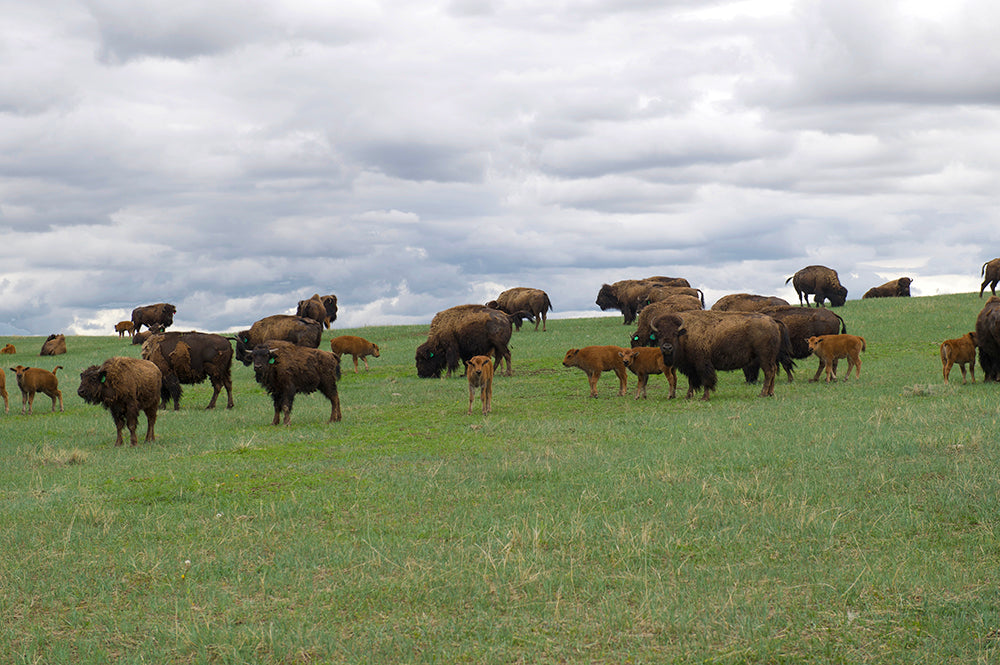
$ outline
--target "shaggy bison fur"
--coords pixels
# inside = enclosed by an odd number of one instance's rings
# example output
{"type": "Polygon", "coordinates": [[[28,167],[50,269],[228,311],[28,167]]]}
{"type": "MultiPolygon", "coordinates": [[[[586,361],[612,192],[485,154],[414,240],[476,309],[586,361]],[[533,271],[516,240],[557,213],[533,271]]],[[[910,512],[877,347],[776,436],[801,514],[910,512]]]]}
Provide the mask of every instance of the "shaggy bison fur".
{"type": "Polygon", "coordinates": [[[791,281],[798,296],[800,304],[808,306],[809,302],[808,297],[812,293],[817,307],[821,306],[826,299],[830,300],[831,306],[841,306],[845,304],[848,291],[841,284],[836,271],[824,266],[813,265],[800,270],[786,280],[786,284],[791,281]]]}
{"type": "Polygon", "coordinates": [[[714,311],[741,311],[758,312],[771,307],[789,306],[790,304],[784,299],[774,296],[767,296],[744,293],[737,293],[724,296],[715,302],[711,308],[714,311]]]}
{"type": "Polygon", "coordinates": [[[862,297],[861,299],[895,297],[910,297],[910,286],[913,279],[906,277],[902,277],[869,289],[862,297]]]}
{"type": "Polygon", "coordinates": [[[149,330],[162,331],[173,324],[173,317],[176,313],[176,308],[173,304],[165,303],[158,303],[153,305],[141,306],[133,309],[131,316],[134,332],[138,333],[144,324],[149,330]]]}
{"type": "MultiPolygon", "coordinates": [[[[766,309],[761,312],[784,324],[788,330],[791,346],[789,355],[794,359],[802,359],[813,355],[808,345],[808,338],[815,336],[831,334],[847,333],[846,325],[841,317],[835,313],[824,308],[804,308],[788,305],[766,309]]],[[[752,376],[746,376],[748,382],[752,383],[756,381],[757,371],[753,370],[752,376]]],[[[790,369],[787,365],[783,365],[791,382],[792,376],[790,369]]],[[[823,365],[821,360],[817,372],[822,369],[823,365]]]]}
{"type": "Polygon", "coordinates": [[[791,362],[787,328],[770,317],[759,313],[735,312],[715,312],[708,310],[663,315],[652,322],[652,327],[657,337],[665,365],[671,365],[687,377],[689,382],[688,399],[699,389],[705,390],[702,399],[708,401],[710,392],[717,386],[717,371],[740,370],[750,366],[764,370],[764,380],[760,396],[773,396],[775,380],[779,363],[791,362]]]}
{"type": "Polygon", "coordinates": [[[588,347],[570,349],[565,356],[562,364],[566,367],[576,367],[584,371],[587,376],[590,388],[590,397],[598,398],[597,383],[603,371],[613,371],[619,379],[619,396],[625,395],[627,391],[627,375],[624,363],[620,354],[627,349],[616,346],[586,346],[588,347]]]}
{"type": "Polygon", "coordinates": [[[975,335],[979,353],[979,360],[983,373],[983,382],[1000,381],[1000,297],[990,296],[977,318],[975,326],[975,335]]]}
{"type": "Polygon", "coordinates": [[[492,355],[495,359],[496,369],[506,359],[508,377],[512,372],[509,344],[512,333],[512,324],[510,316],[501,311],[481,305],[470,304],[453,307],[437,313],[431,323],[427,340],[417,348],[415,358],[417,373],[420,378],[439,377],[445,369],[449,378],[457,369],[460,361],[465,363],[475,355],[492,355]]]}
{"type": "Polygon", "coordinates": [[[661,300],[644,307],[637,317],[637,329],[630,339],[631,348],[646,346],[651,347],[659,347],[656,334],[651,325],[652,321],[662,315],[670,313],[677,313],[702,309],[700,301],[690,296],[678,296],[665,300],[661,300]]]}
{"type": "Polygon", "coordinates": [[[536,332],[540,322],[544,333],[546,329],[547,312],[553,309],[550,299],[546,292],[539,289],[526,287],[516,287],[501,292],[495,300],[487,305],[511,315],[518,316],[522,312],[530,313],[530,318],[535,324],[536,332]]]}
{"type": "Polygon", "coordinates": [[[332,296],[321,296],[315,293],[311,298],[299,301],[297,308],[296,315],[302,317],[309,318],[322,323],[325,328],[329,329],[331,320],[336,319],[336,297],[332,295],[333,301],[333,314],[332,318],[328,311],[326,304],[323,298],[332,296]]]}
{"type": "Polygon", "coordinates": [[[944,383],[949,383],[950,370],[957,364],[960,368],[963,378],[962,383],[966,384],[966,366],[968,364],[972,382],[975,383],[975,366],[977,345],[975,332],[970,332],[959,338],[946,340],[941,343],[939,351],[943,367],[943,375],[944,383]]]}
{"type": "Polygon", "coordinates": [[[286,341],[296,345],[315,349],[319,346],[323,328],[320,322],[311,318],[292,315],[272,315],[261,319],[254,323],[249,330],[240,331],[235,335],[238,342],[236,358],[246,365],[251,365],[250,352],[253,348],[270,340],[286,341]]]}
{"type": "Polygon", "coordinates": [[[155,441],[155,424],[159,407],[162,376],[156,365],[150,361],[128,357],[115,357],[107,360],[99,366],[93,365],[82,371],[78,395],[88,403],[102,406],[111,413],[117,432],[115,446],[123,446],[123,429],[128,426],[131,446],[137,445],[137,426],[140,411],[145,413],[147,422],[146,442],[155,441]]]}
{"type": "Polygon", "coordinates": [[[996,296],[996,287],[1000,279],[1000,258],[995,258],[983,264],[980,275],[984,277],[978,297],[982,297],[986,284],[990,285],[992,295],[996,296]]]}
{"type": "Polygon", "coordinates": [[[231,370],[233,350],[227,338],[220,335],[198,332],[166,332],[152,335],[143,345],[141,353],[142,358],[153,362],[162,373],[162,408],[166,408],[169,400],[173,400],[174,410],[178,410],[182,391],[181,384],[197,384],[208,378],[213,388],[213,394],[206,409],[211,409],[215,407],[218,396],[224,387],[227,392],[227,408],[233,408],[231,370]]]}
{"type": "Polygon", "coordinates": [[[647,295],[651,289],[660,286],[676,286],[691,287],[683,278],[657,277],[635,280],[622,280],[609,284],[603,284],[595,301],[602,311],[606,311],[616,309],[622,312],[624,319],[623,323],[627,325],[634,322],[640,305],[645,303],[647,295]]]}
{"type": "Polygon", "coordinates": [[[339,422],[342,416],[337,384],[341,374],[339,357],[333,353],[288,343],[268,342],[255,347],[250,353],[256,380],[272,398],[274,406],[273,425],[278,425],[282,415],[284,424],[289,425],[295,395],[320,391],[331,402],[331,415],[328,422],[339,422]]]}
{"type": "Polygon", "coordinates": [[[63,334],[51,334],[43,344],[39,356],[52,356],[64,354],[67,352],[65,337],[63,334]]]}

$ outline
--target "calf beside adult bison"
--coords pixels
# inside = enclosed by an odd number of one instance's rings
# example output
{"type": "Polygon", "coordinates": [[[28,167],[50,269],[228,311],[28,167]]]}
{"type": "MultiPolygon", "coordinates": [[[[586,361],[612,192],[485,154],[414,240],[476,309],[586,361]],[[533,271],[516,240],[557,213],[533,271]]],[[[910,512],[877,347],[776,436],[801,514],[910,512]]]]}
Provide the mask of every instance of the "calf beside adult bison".
{"type": "Polygon", "coordinates": [[[509,345],[512,333],[512,324],[510,316],[499,310],[482,305],[467,304],[450,308],[437,313],[431,323],[427,340],[417,348],[415,358],[417,373],[420,378],[439,377],[444,370],[449,378],[458,368],[459,362],[466,363],[473,357],[479,355],[493,356],[497,371],[502,360],[506,360],[506,375],[512,375],[511,356],[509,345]]]}

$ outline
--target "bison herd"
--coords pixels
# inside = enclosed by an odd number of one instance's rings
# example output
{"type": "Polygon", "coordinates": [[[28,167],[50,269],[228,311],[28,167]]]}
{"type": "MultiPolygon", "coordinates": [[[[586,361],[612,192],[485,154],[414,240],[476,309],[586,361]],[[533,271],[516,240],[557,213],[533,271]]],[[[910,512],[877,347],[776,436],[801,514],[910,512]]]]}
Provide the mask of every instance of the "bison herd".
{"type": "MultiPolygon", "coordinates": [[[[843,306],[848,295],[835,270],[822,266],[808,266],[788,278],[800,299],[797,307],[778,297],[741,293],[724,296],[706,311],[703,292],[682,278],[657,276],[601,285],[595,302],[601,310],[620,310],[625,324],[636,324],[629,346],[587,346],[568,350],[562,366],[581,369],[587,376],[591,397],[598,397],[597,382],[603,372],[614,372],[619,382],[618,395],[626,395],[628,371],[638,376],[635,399],[644,398],[649,375],[665,374],[670,388],[668,398],[675,397],[677,371],[688,379],[688,399],[700,392],[704,401],[717,386],[717,372],[742,370],[747,383],[761,382],[760,396],[772,396],[782,368],[791,382],[796,361],[815,355],[820,360],[812,382],[824,372],[828,382],[836,379],[837,360],[847,359],[846,381],[852,369],[860,379],[861,354],[867,348],[863,337],[848,334],[844,319],[822,305],[843,306]]],[[[154,441],[157,412],[172,403],[177,411],[184,385],[210,381],[214,392],[206,408],[213,409],[223,388],[227,394],[227,408],[234,407],[231,372],[233,358],[253,369],[255,380],[273,399],[273,424],[289,424],[295,395],[320,391],[331,403],[330,423],[342,420],[338,388],[343,354],[351,355],[357,374],[359,358],[368,370],[368,356],[379,358],[379,345],[357,336],[333,337],[329,351],[319,350],[323,331],[337,318],[337,296],[316,294],[297,303],[296,314],[269,315],[231,336],[199,332],[167,332],[177,308],[167,302],[135,308],[130,319],[113,327],[120,337],[128,334],[133,344],[141,344],[141,358],[114,357],[81,372],[78,394],[86,402],[109,410],[117,430],[116,445],[123,445],[123,428],[129,428],[131,445],[137,445],[138,414],[145,413],[147,421],[146,441],[154,441]]],[[[469,414],[478,390],[484,416],[491,411],[493,372],[512,375],[511,336],[526,319],[545,332],[552,301],[541,289],[520,287],[507,290],[485,305],[459,305],[437,313],[415,355],[416,374],[421,378],[451,376],[462,366],[469,385],[469,414]]],[[[940,343],[940,355],[946,384],[953,365],[958,364],[965,383],[967,365],[973,382],[977,349],[985,381],[1000,381],[1000,301],[994,290],[1000,279],[1000,258],[982,265],[980,297],[988,283],[993,293],[978,316],[974,332],[940,343]]],[[[22,413],[30,415],[37,392],[52,398],[52,411],[63,406],[55,370],[19,366],[11,368],[22,395],[22,413]]],[[[907,297],[912,279],[903,277],[869,289],[863,298],[907,297]]],[[[39,355],[66,354],[64,335],[49,335],[39,355]]],[[[0,373],[0,395],[10,411],[4,376],[0,373]]],[[[1,352],[16,353],[10,343],[1,352]]]]}

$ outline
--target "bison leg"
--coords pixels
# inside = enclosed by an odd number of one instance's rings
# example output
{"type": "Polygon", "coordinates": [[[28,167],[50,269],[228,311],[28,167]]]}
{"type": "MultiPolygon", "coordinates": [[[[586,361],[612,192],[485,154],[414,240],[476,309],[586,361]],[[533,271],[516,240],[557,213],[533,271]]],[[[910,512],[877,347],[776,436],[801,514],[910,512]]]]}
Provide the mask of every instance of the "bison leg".
{"type": "Polygon", "coordinates": [[[648,379],[648,374],[638,374],[637,387],[635,399],[645,398],[647,397],[646,390],[646,386],[648,379]]]}
{"type": "Polygon", "coordinates": [[[676,396],[676,386],[677,382],[676,371],[674,367],[670,365],[665,373],[668,381],[669,389],[668,399],[674,399],[676,396]]]}
{"type": "Polygon", "coordinates": [[[469,381],[468,386],[469,397],[468,404],[468,411],[467,415],[471,415],[474,401],[475,397],[475,393],[476,387],[472,381],[469,381]]]}
{"type": "MultiPolygon", "coordinates": [[[[949,360],[945,360],[943,363],[943,380],[945,384],[949,384],[949,375],[952,368],[954,364],[949,360]]],[[[964,364],[959,364],[963,377],[963,385],[965,382],[966,373],[965,371],[964,364]]]]}
{"type": "Polygon", "coordinates": [[[342,417],[341,407],[339,398],[339,394],[335,386],[334,386],[330,395],[328,395],[331,403],[331,415],[328,422],[337,422],[341,421],[342,417]]]}
{"type": "Polygon", "coordinates": [[[777,364],[773,365],[767,365],[763,367],[764,375],[764,380],[762,390],[759,396],[766,397],[774,396],[774,390],[778,369],[777,364]]]}
{"type": "Polygon", "coordinates": [[[25,404],[27,408],[27,415],[32,415],[33,407],[34,393],[32,392],[26,394],[22,392],[22,414],[25,414],[25,404]]]}
{"type": "Polygon", "coordinates": [[[626,371],[624,367],[615,367],[614,371],[617,376],[619,380],[620,387],[619,388],[618,396],[625,396],[627,393],[627,375],[626,371]]]}
{"type": "Polygon", "coordinates": [[[491,412],[492,394],[492,384],[491,379],[484,383],[481,393],[481,398],[483,405],[483,415],[487,415],[491,412]]]}
{"type": "Polygon", "coordinates": [[[136,432],[138,424],[138,410],[137,406],[129,406],[125,412],[125,422],[130,434],[130,446],[136,446],[138,442],[136,432]]]}
{"type": "MultiPolygon", "coordinates": [[[[971,382],[975,384],[975,361],[969,363],[969,369],[971,376],[971,382]]],[[[963,383],[965,382],[964,379],[964,370],[963,373],[963,383]]],[[[964,368],[964,364],[962,367],[964,368]]]]}
{"type": "Polygon", "coordinates": [[[153,406],[145,409],[145,412],[147,420],[147,430],[145,438],[145,442],[150,442],[155,441],[155,431],[154,431],[158,410],[155,406],[153,406]]]}
{"type": "Polygon", "coordinates": [[[597,384],[601,374],[601,371],[595,371],[588,374],[588,380],[590,388],[590,396],[594,398],[598,398],[597,384]]]}
{"type": "MultiPolygon", "coordinates": [[[[354,370],[355,373],[358,373],[359,370],[358,365],[358,356],[354,355],[351,357],[353,358],[354,370]]],[[[366,368],[367,370],[367,364],[365,360],[366,368]]]]}
{"type": "Polygon", "coordinates": [[[115,446],[123,446],[123,430],[125,426],[125,415],[124,410],[120,407],[111,407],[110,410],[117,432],[115,446]]]}

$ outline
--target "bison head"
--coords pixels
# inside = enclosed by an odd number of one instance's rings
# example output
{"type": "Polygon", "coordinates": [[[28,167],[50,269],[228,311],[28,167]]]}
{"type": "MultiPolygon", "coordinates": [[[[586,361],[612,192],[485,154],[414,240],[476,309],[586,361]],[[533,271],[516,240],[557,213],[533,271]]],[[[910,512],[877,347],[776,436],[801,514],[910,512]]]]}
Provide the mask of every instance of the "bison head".
{"type": "Polygon", "coordinates": [[[252,365],[252,360],[251,351],[248,345],[249,341],[249,331],[241,331],[234,337],[228,339],[236,340],[235,358],[246,366],[252,365]]]}
{"type": "Polygon", "coordinates": [[[897,281],[898,286],[897,295],[901,297],[910,297],[910,286],[912,282],[912,279],[907,277],[902,277],[897,281]]]}
{"type": "Polygon", "coordinates": [[[107,373],[96,365],[91,365],[80,374],[81,380],[77,393],[86,402],[92,404],[99,404],[103,403],[105,393],[108,388],[107,383],[107,373]]]}
{"type": "Polygon", "coordinates": [[[848,291],[847,291],[846,287],[840,286],[831,288],[827,293],[827,297],[828,297],[832,306],[842,306],[845,304],[848,291]]]}
{"type": "Polygon", "coordinates": [[[602,311],[620,308],[620,304],[612,286],[604,283],[601,288],[595,301],[602,311]]]}
{"type": "Polygon", "coordinates": [[[447,364],[445,351],[435,344],[428,341],[418,347],[416,351],[415,358],[417,373],[419,378],[440,378],[442,372],[445,368],[447,364]]]}

